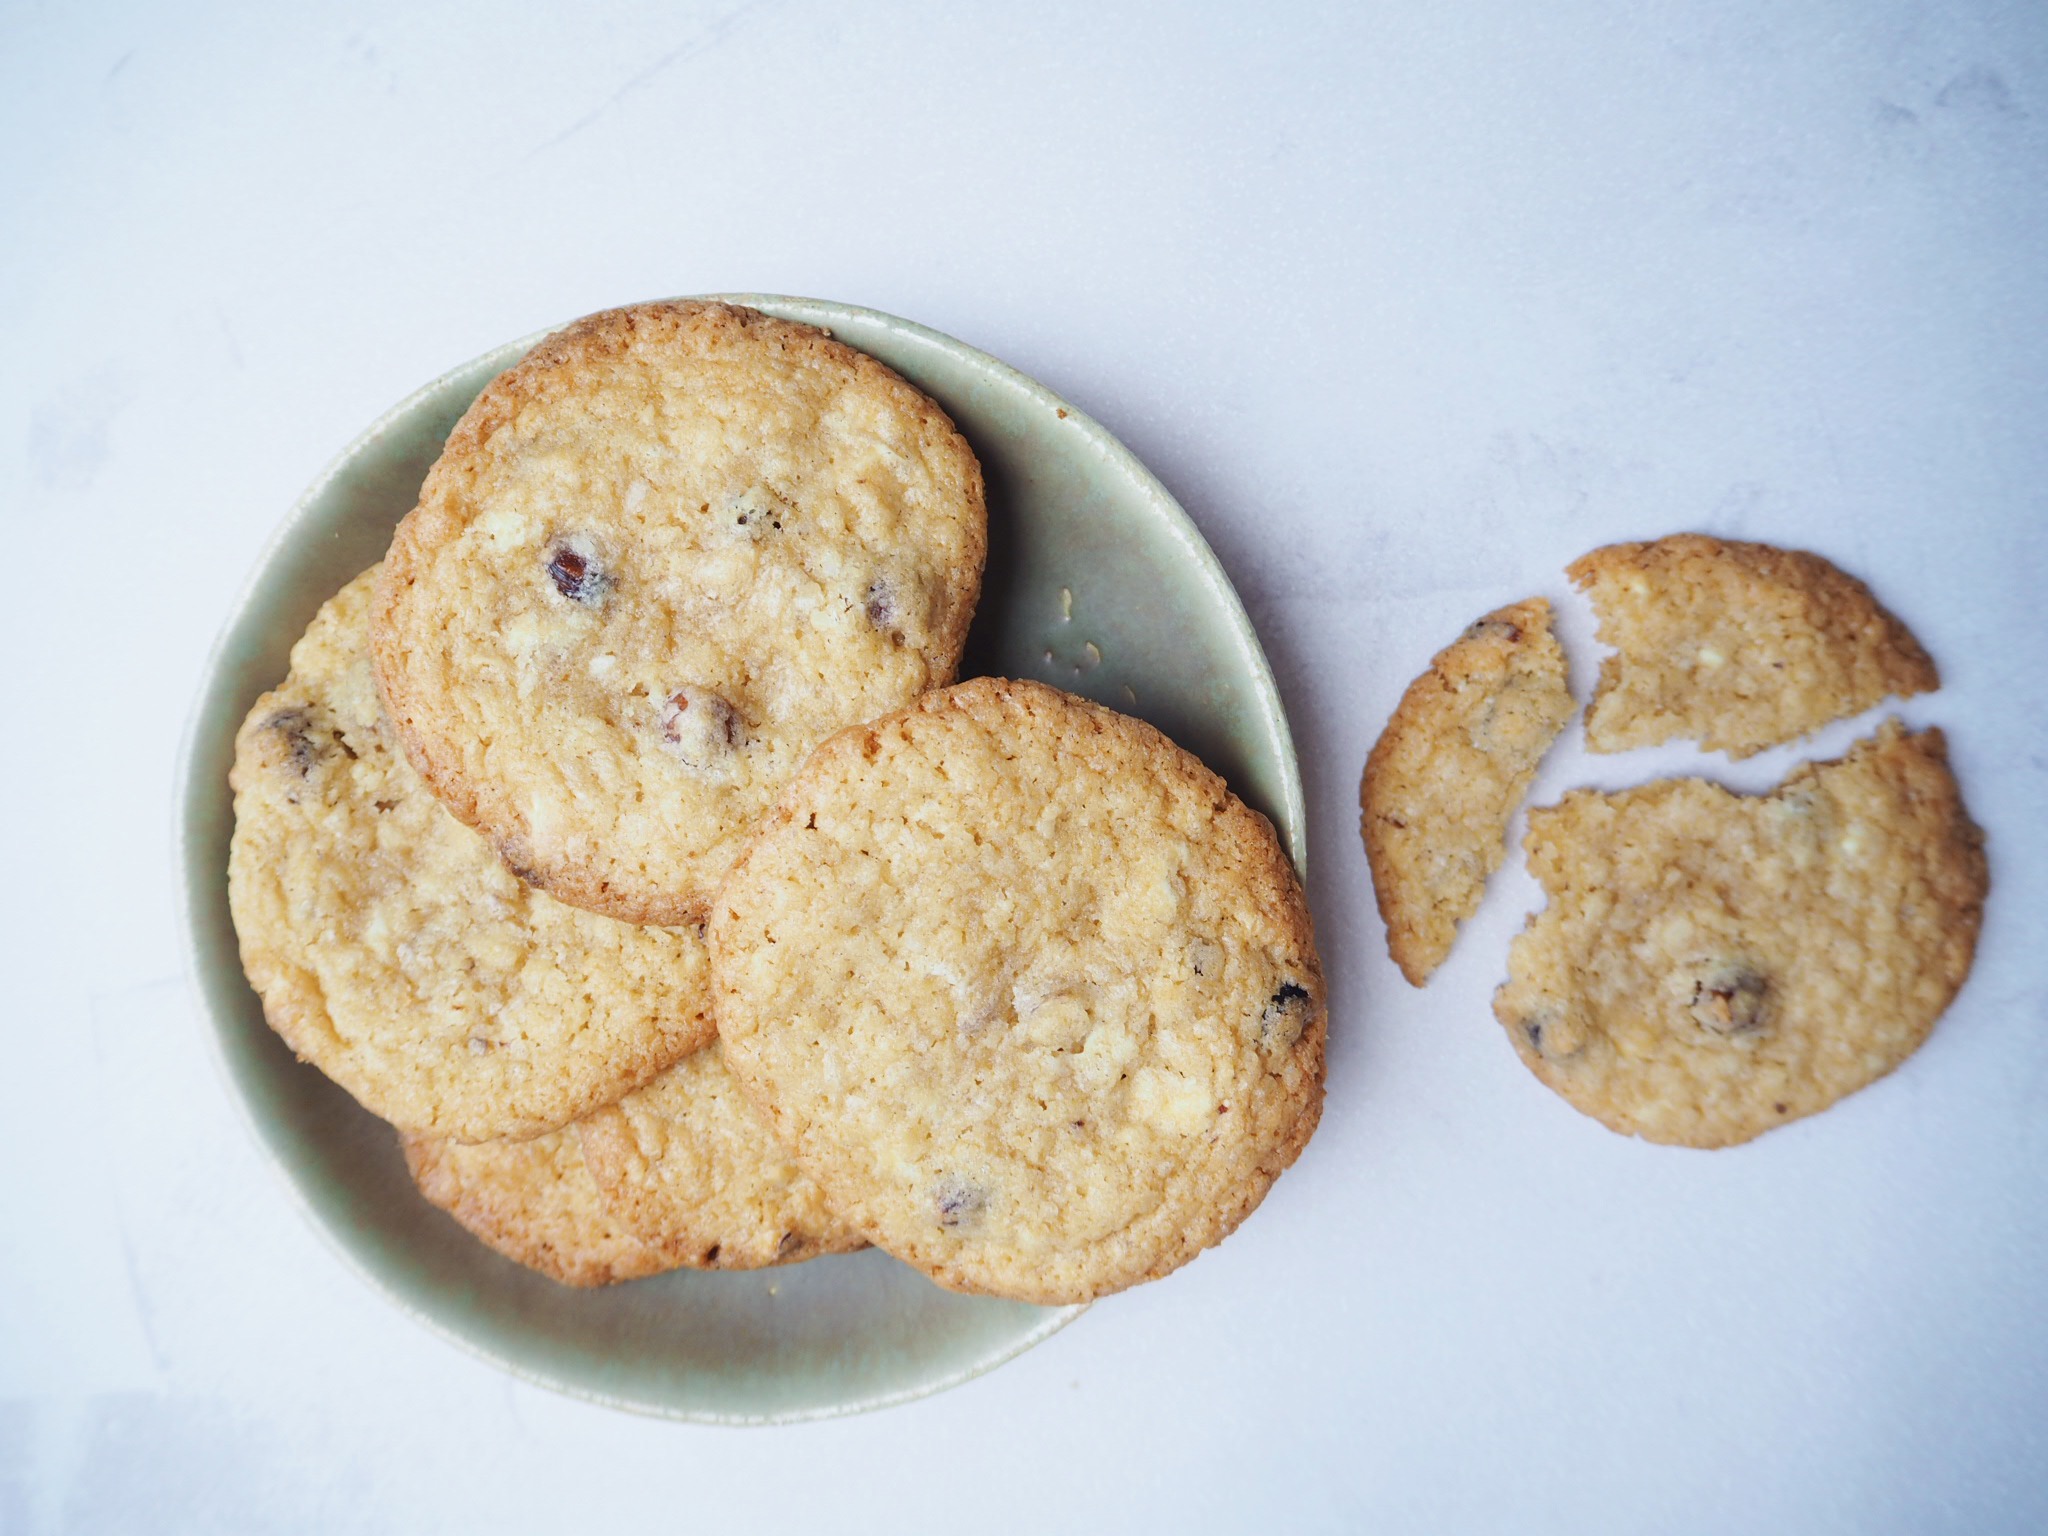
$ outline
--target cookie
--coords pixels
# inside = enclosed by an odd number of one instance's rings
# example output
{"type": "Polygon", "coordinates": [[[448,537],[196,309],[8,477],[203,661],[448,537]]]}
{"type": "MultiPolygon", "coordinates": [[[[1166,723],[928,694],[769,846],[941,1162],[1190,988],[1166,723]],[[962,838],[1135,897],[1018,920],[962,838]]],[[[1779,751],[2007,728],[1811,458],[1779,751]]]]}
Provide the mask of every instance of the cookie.
{"type": "Polygon", "coordinates": [[[1268,822],[1233,797],[1218,777],[1150,726],[1036,683],[979,678],[824,742],[762,824],[716,901],[709,928],[716,1006],[728,1063],[838,1212],[880,1245],[952,1288],[1045,1303],[1080,1302],[1168,1272],[1233,1231],[1305,1145],[1320,1115],[1326,1011],[1322,973],[1300,884],[1268,822]]]}
{"type": "Polygon", "coordinates": [[[1599,639],[1618,648],[1604,663],[1587,718],[1587,743],[1594,752],[1619,752],[1680,737],[1740,758],[1810,733],[1831,721],[1859,713],[1889,696],[1905,697],[1938,688],[1936,667],[1906,627],[1879,605],[1867,586],[1811,553],[1687,534],[1596,549],[1572,564],[1567,573],[1596,606],[1599,639]]]}
{"type": "Polygon", "coordinates": [[[866,1239],[830,1212],[816,1184],[801,1173],[761,1121],[714,1045],[685,1059],[644,1087],[578,1122],[584,1158],[607,1210],[622,1227],[678,1265],[700,1268],[752,1269],[862,1248],[866,1239]]]}
{"type": "Polygon", "coordinates": [[[1554,635],[1548,601],[1537,597],[1494,611],[1469,626],[1407,690],[1368,758],[1361,785],[1362,833],[1391,956],[1410,984],[1420,987],[1449,952],[1458,925],[1478,908],[1486,882],[1503,860],[1508,825],[1543,756],[1572,714],[1564,654],[1554,635]]]}
{"type": "Polygon", "coordinates": [[[608,1213],[584,1162],[576,1132],[571,1128],[527,1140],[467,1144],[407,1135],[400,1138],[409,1169],[422,1194],[496,1252],[566,1285],[590,1288],[643,1277],[674,1267],[661,1252],[640,1242],[608,1213]]]}
{"type": "Polygon", "coordinates": [[[481,838],[445,813],[411,768],[379,706],[365,646],[374,569],[327,602],[292,651],[288,678],[258,700],[239,731],[232,775],[237,820],[229,859],[229,894],[245,969],[272,1026],[297,1053],[343,1086],[372,1112],[416,1134],[475,1141],[545,1132],[625,1093],[712,1038],[706,954],[698,932],[625,925],[555,902],[509,875],[481,838]]]}
{"type": "Polygon", "coordinates": [[[549,338],[487,387],[457,425],[390,546],[372,620],[376,669],[388,708],[421,775],[459,818],[487,835],[517,874],[565,901],[631,921],[671,924],[697,920],[751,827],[814,746],[838,727],[877,716],[952,678],[977,596],[987,539],[982,476],[973,454],[940,408],[885,367],[818,331],[731,305],[678,301],[592,315],[549,338]]]}
{"type": "Polygon", "coordinates": [[[1662,781],[1615,794],[1573,790],[1556,806],[1532,810],[1525,846],[1549,901],[1511,946],[1508,981],[1495,996],[1495,1011],[1526,1066],[1575,1107],[1623,1134],[1692,1147],[1726,1147],[1822,1109],[1889,1072],[1919,1047],[1968,975],[1989,881],[1981,834],[1965,812],[1939,730],[1908,735],[1892,720],[1838,761],[1803,766],[1767,796],[1741,796],[1697,779],[1662,781]]]}

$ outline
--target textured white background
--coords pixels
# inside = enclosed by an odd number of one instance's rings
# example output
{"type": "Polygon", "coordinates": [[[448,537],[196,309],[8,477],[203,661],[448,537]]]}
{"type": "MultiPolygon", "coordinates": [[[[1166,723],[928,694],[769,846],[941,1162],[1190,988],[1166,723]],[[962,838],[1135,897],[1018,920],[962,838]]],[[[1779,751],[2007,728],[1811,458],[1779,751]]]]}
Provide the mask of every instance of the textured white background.
{"type": "MultiPolygon", "coordinates": [[[[2048,1522],[2048,824],[2042,591],[2048,578],[2048,13],[2036,4],[1889,0],[1397,4],[1290,11],[991,4],[363,5],[16,4],[0,6],[0,458],[6,880],[0,886],[0,1530],[789,1529],[2041,1530],[2048,1522]],[[173,755],[206,650],[268,530],[334,450],[415,385],[498,342],[595,307],[667,293],[739,289],[837,297],[920,319],[1024,368],[1105,421],[1175,490],[1222,555],[1263,633],[1291,709],[1312,807],[1313,896],[1334,993],[1329,1113],[1306,1156],[1238,1237],[1173,1278],[1104,1304],[1032,1355],[947,1396],[863,1419],[768,1432],[638,1421],[521,1386],[426,1335],[355,1280],[297,1215],[228,1101],[183,982],[169,858],[173,755]],[[1625,1142],[1572,1113],[1523,1073],[1485,1006],[1533,886],[1505,878],[1428,993],[1411,993],[1387,964],[1353,824],[1356,773],[1398,691],[1449,634],[1485,607],[1543,589],[1592,544],[1689,526],[1816,547],[1870,580],[1939,658],[1948,686],[1906,713],[1948,725],[1970,805],[1990,831],[1995,887],[1976,975],[1927,1048],[1890,1081],[1746,1149],[1703,1155],[1625,1142]]],[[[1582,763],[1568,742],[1539,788],[1641,777],[1650,758],[1582,763]]]]}

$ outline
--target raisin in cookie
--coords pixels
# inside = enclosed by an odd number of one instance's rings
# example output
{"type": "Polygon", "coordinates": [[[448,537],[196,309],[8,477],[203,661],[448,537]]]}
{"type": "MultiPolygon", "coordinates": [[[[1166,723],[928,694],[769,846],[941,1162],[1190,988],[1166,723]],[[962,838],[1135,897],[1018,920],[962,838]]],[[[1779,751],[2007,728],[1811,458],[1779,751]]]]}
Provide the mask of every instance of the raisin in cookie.
{"type": "Polygon", "coordinates": [[[725,304],[649,304],[592,316],[549,338],[485,389],[454,430],[390,548],[373,615],[374,662],[387,705],[421,774],[458,817],[486,834],[515,871],[560,899],[628,920],[671,924],[697,919],[750,828],[812,748],[835,729],[885,712],[952,678],[978,591],[987,537],[981,472],[973,454],[940,408],[879,363],[810,328],[725,304]]]}
{"type": "Polygon", "coordinates": [[[1969,973],[1988,883],[1981,834],[1966,814],[1938,730],[1908,735],[1892,720],[1838,761],[1803,766],[1770,795],[1744,797],[1697,779],[1662,781],[1617,794],[1573,790],[1556,806],[1532,811],[1526,849],[1550,902],[1515,940],[1494,1009],[1525,1065],[1574,1106],[1615,1130],[1658,1142],[1704,1147],[1730,1146],[1829,1105],[1891,1071],[1920,1045],[1969,973]]]}
{"type": "Polygon", "coordinates": [[[1052,1304],[1085,1300],[1170,1271],[1232,1231],[1304,1146],[1320,1115],[1326,1014],[1322,975],[1303,892],[1270,826],[1199,762],[1149,726],[1036,683],[980,678],[825,742],[764,821],[715,903],[709,930],[717,1011],[728,1063],[838,1211],[878,1244],[953,1288],[1052,1304]]]}
{"type": "Polygon", "coordinates": [[[229,891],[245,969],[274,1030],[373,1112],[410,1132],[473,1141],[543,1132],[618,1097],[712,1038],[705,950],[698,933],[621,924],[556,902],[511,877],[482,839],[447,814],[411,768],[379,706],[367,656],[366,623],[375,572],[366,572],[325,605],[294,649],[286,681],[256,702],[237,736],[229,891]]]}
{"type": "Polygon", "coordinates": [[[714,1045],[685,1059],[644,1087],[578,1122],[584,1158],[608,1211],[621,1226],[678,1265],[701,1268],[752,1269],[865,1247],[861,1234],[833,1215],[817,1185],[799,1171],[762,1122],[714,1045]]]}
{"type": "Polygon", "coordinates": [[[1906,697],[1938,688],[1936,667],[1906,627],[1879,605],[1866,586],[1814,554],[1687,534],[1599,548],[1574,562],[1567,574],[1591,598],[1599,618],[1598,637],[1618,650],[1604,662],[1587,721],[1587,743],[1594,752],[1618,752],[1682,737],[1739,758],[1791,740],[1894,696],[1906,697]]]}
{"type": "Polygon", "coordinates": [[[568,1286],[592,1287],[643,1277],[675,1267],[660,1251],[642,1243],[609,1214],[584,1162],[574,1128],[527,1140],[466,1144],[413,1136],[400,1138],[410,1172],[422,1193],[493,1250],[568,1286]]]}
{"type": "Polygon", "coordinates": [[[1458,925],[1477,910],[1487,880],[1503,861],[1508,824],[1543,756],[1572,714],[1564,654],[1551,629],[1551,610],[1546,600],[1537,597],[1485,615],[1433,659],[1430,669],[1408,688],[1368,759],[1361,786],[1362,832],[1391,955],[1410,984],[1420,987],[1448,953],[1458,925]]]}

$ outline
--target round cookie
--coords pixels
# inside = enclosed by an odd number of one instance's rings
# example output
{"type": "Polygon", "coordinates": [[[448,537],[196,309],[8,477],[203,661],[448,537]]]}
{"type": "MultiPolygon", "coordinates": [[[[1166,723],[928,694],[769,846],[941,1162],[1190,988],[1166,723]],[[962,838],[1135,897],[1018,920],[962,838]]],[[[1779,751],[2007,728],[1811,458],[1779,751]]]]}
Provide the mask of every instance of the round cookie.
{"type": "Polygon", "coordinates": [[[1907,628],[1879,604],[1868,587],[1816,554],[1681,533],[1646,543],[1622,543],[1594,550],[1569,566],[1568,575],[1590,598],[1598,614],[1598,638],[1618,649],[1604,661],[1587,716],[1587,744],[1594,753],[1620,752],[1682,737],[1740,759],[1812,732],[1831,721],[1861,712],[1889,696],[1909,696],[1938,688],[1936,667],[1907,628]]]}
{"type": "Polygon", "coordinates": [[[700,1268],[753,1269],[866,1247],[865,1238],[828,1210],[822,1191],[797,1168],[764,1125],[713,1045],[682,1060],[646,1086],[578,1122],[584,1159],[607,1210],[622,1227],[677,1265],[700,1268]]]}
{"type": "Polygon", "coordinates": [[[1552,632],[1550,605],[1539,596],[1495,611],[1474,622],[1410,685],[1370,754],[1361,782],[1362,834],[1392,958],[1411,985],[1421,987],[1452,947],[1458,924],[1478,910],[1486,882],[1504,859],[1507,828],[1542,758],[1573,712],[1562,648],[1552,632]]]}
{"type": "Polygon", "coordinates": [[[229,893],[245,970],[275,1031],[370,1110],[409,1132],[473,1141],[545,1132],[621,1095],[712,1038],[706,954],[699,933],[622,924],[551,900],[508,874],[482,839],[448,815],[417,777],[380,712],[365,645],[374,570],[359,577],[323,607],[294,649],[286,681],[259,699],[240,729],[231,781],[237,815],[229,862],[229,893]]]}
{"type": "Polygon", "coordinates": [[[1909,735],[1891,720],[1839,761],[1803,766],[1770,795],[1741,796],[1699,779],[1667,780],[1611,795],[1581,789],[1531,813],[1525,848],[1550,901],[1516,939],[1494,1009],[1525,1065],[1575,1107],[1621,1133],[1697,1148],[1733,1145],[1828,1106],[1889,1072],[1920,1046],[1969,973],[1989,880],[1980,832],[1967,818],[1938,730],[1909,735]]]}
{"type": "Polygon", "coordinates": [[[750,829],[814,746],[837,728],[881,714],[952,678],[975,603],[987,541],[979,463],[940,408],[885,367],[815,329],[724,304],[676,301],[599,313],[549,338],[486,388],[455,428],[390,547],[372,621],[378,683],[415,765],[456,816],[487,835],[513,870],[563,900],[632,921],[674,924],[699,918],[750,829]]]}
{"type": "Polygon", "coordinates": [[[422,1194],[496,1252],[568,1286],[593,1287],[649,1276],[674,1267],[661,1252],[640,1242],[609,1215],[583,1160],[576,1131],[569,1129],[526,1140],[466,1144],[407,1135],[400,1137],[408,1167],[422,1194]]]}
{"type": "Polygon", "coordinates": [[[716,1006],[728,1062],[837,1210],[879,1245],[950,1287],[1048,1304],[1083,1301],[1168,1272],[1233,1231],[1304,1146],[1320,1115],[1326,1013],[1322,974],[1302,889],[1269,824],[1231,795],[1220,779],[1150,726],[1035,683],[979,678],[825,742],[762,824],[716,901],[709,929],[716,1006]]]}

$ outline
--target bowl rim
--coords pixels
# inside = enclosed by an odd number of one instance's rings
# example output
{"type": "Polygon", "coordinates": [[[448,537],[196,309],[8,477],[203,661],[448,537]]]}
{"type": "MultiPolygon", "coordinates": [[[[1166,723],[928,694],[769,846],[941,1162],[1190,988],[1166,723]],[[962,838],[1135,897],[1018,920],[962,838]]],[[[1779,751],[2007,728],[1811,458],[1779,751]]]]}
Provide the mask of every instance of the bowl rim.
{"type": "MultiPolygon", "coordinates": [[[[333,455],[290,505],[238,584],[204,660],[180,738],[172,790],[172,854],[177,874],[183,978],[219,1082],[274,1177],[302,1219],[361,1282],[426,1331],[521,1381],[581,1401],[654,1419],[712,1425],[763,1426],[847,1417],[933,1396],[990,1372],[1036,1346],[1089,1309],[1089,1302],[1047,1309],[1038,1324],[960,1368],[910,1385],[828,1404],[762,1413],[719,1412],[609,1393],[535,1368],[458,1330],[417,1305],[372,1267],[315,1208],[261,1122],[229,1059],[225,1029],[203,982],[206,904],[218,891],[203,890],[196,871],[198,796],[214,789],[197,774],[204,723],[219,692],[226,651],[283,551],[298,538],[312,507],[339,476],[383,434],[461,377],[495,361],[499,372],[547,337],[574,322],[574,318],[495,346],[440,373],[383,410],[333,455]]],[[[830,300],[758,293],[716,293],[681,297],[744,305],[832,331],[834,318],[853,317],[938,352],[969,360],[996,380],[1058,411],[1064,422],[1138,486],[1228,619],[1250,666],[1256,714],[1280,765],[1276,829],[1302,881],[1307,879],[1306,807],[1299,762],[1275,675],[1248,612],[1210,545],[1180,503],[1134,453],[1095,419],[1023,372],[948,334],[876,309],[830,300]]]]}

